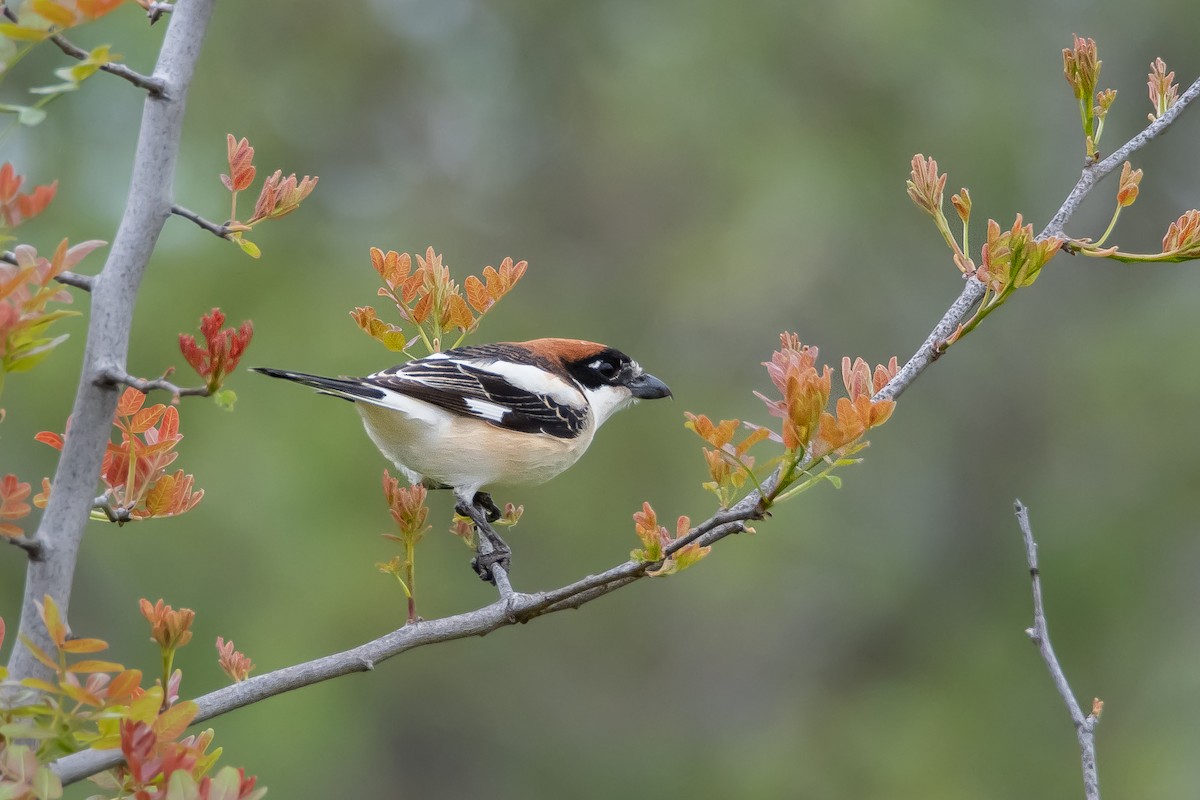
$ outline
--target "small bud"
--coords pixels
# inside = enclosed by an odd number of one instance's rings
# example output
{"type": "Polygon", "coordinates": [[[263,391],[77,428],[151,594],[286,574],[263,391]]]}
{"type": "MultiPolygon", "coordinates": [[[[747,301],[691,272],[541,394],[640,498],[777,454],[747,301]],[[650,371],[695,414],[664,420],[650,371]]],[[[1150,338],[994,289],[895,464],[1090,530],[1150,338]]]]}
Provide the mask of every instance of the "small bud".
{"type": "Polygon", "coordinates": [[[1141,169],[1131,170],[1130,162],[1126,161],[1123,166],[1120,178],[1117,199],[1118,206],[1125,207],[1132,205],[1138,196],[1139,186],[1143,173],[1141,169]]]}

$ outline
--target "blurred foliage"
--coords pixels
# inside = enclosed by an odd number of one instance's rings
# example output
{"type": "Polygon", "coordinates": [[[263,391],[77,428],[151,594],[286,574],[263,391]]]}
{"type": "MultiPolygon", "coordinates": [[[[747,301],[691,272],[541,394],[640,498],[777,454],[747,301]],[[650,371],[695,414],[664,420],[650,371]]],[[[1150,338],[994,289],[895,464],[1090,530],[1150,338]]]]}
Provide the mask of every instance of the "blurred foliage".
{"type": "MultiPolygon", "coordinates": [[[[674,389],[676,404],[645,404],[612,420],[581,464],[546,486],[496,492],[528,509],[511,541],[518,589],[552,586],[622,561],[634,544],[629,516],[647,499],[665,517],[702,517],[713,506],[683,409],[753,419],[778,330],[874,361],[913,351],[959,289],[959,272],[903,188],[913,152],[932,153],[973,194],[979,219],[1024,217],[1040,229],[1080,170],[1079,107],[1062,77],[1061,51],[1076,33],[1096,38],[1118,100],[1105,118],[1105,148],[1145,125],[1147,64],[1161,55],[1186,85],[1200,70],[1193,35],[1200,8],[1184,0],[993,4],[720,2],[372,1],[220,4],[191,94],[175,199],[215,221],[224,213],[225,134],[254,141],[259,165],[322,176],[301,212],[256,231],[257,262],[183,220],[170,221],[143,286],[129,370],[150,377],[181,361],[175,336],[213,306],[256,327],[244,364],[359,375],[388,365],[345,314],[375,293],[369,247],[410,251],[430,244],[468,272],[512,254],[530,262],[518,291],[491,313],[478,341],[556,335],[602,340],[629,352],[674,389]]],[[[352,778],[358,797],[610,797],[619,790],[645,796],[1000,798],[1078,794],[1078,760],[1070,722],[1024,632],[1032,610],[1012,498],[1028,502],[1041,548],[1051,634],[1076,691],[1108,703],[1098,734],[1101,786],[1114,796],[1184,796],[1200,781],[1194,713],[1200,694],[1195,486],[1200,477],[1200,432],[1188,425],[1200,388],[1190,365],[1200,273],[1187,265],[1134,266],[1060,256],[1030,288],[915,383],[841,490],[815,490],[672,581],[641,583],[586,608],[476,640],[414,651],[371,672],[272,699],[216,722],[225,751],[280,797],[341,796],[352,778]]],[[[197,641],[229,636],[254,655],[259,672],[349,647],[404,622],[394,586],[374,569],[389,522],[377,485],[383,462],[348,407],[241,372],[227,381],[241,399],[232,415],[203,400],[184,400],[188,436],[181,459],[207,498],[186,517],[119,528],[96,524],[84,546],[70,623],[79,636],[103,636],[126,664],[154,664],[136,600],[147,596],[198,609],[197,641]]],[[[40,127],[8,138],[3,152],[34,185],[60,179],[56,202],[21,234],[46,253],[63,237],[110,239],[122,207],[142,97],[123,82],[100,75],[58,101],[40,127]]],[[[37,430],[63,430],[84,342],[82,319],[55,325],[73,335],[32,373],[9,376],[0,469],[33,480],[52,471],[55,453],[31,440],[37,430]]],[[[1200,202],[1199,110],[1133,160],[1145,172],[1138,203],[1120,219],[1121,244],[1153,253],[1167,221],[1200,202]]],[[[444,534],[452,500],[435,492],[422,561],[422,614],[435,616],[474,608],[495,596],[471,574],[461,542],[444,534]]],[[[148,72],[164,25],[148,30],[132,5],[74,36],[84,48],[109,41],[131,67],[148,72]]],[[[1072,236],[1099,235],[1112,212],[1112,177],[1068,227],[1072,236]]],[[[24,557],[13,547],[0,560],[0,613],[15,621],[24,557]]],[[[184,652],[189,697],[225,684],[217,663],[184,652]]],[[[43,84],[64,59],[38,50],[21,65],[43,84]]]]}

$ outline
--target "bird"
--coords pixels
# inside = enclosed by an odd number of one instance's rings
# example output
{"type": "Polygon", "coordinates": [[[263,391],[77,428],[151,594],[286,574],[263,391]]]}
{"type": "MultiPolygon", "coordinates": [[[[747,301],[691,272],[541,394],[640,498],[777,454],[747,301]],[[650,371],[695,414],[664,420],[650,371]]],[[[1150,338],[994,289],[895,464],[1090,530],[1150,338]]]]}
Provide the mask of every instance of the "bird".
{"type": "Polygon", "coordinates": [[[501,514],[484,488],[496,484],[541,484],[575,464],[588,448],[598,428],[615,413],[637,401],[673,396],[669,387],[620,350],[598,343],[579,339],[545,338],[526,341],[462,346],[418,358],[363,377],[329,377],[264,367],[251,368],[256,372],[310,387],[318,392],[354,402],[371,442],[400,470],[411,484],[454,491],[457,512],[469,517],[492,545],[492,553],[479,555],[473,563],[481,578],[494,582],[491,566],[499,563],[507,572],[511,551],[490,526],[501,514]]]}

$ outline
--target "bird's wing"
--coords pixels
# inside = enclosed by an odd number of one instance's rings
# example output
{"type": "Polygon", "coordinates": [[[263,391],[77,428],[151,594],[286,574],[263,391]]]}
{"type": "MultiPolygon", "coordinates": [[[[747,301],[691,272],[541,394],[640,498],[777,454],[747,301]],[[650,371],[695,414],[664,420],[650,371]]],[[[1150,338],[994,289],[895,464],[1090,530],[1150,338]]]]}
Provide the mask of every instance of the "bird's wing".
{"type": "Polygon", "coordinates": [[[487,360],[466,360],[437,356],[417,360],[368,376],[361,383],[425,402],[456,414],[480,419],[500,428],[526,433],[541,433],[560,438],[575,438],[587,427],[589,411],[583,394],[568,382],[529,365],[487,360]]]}

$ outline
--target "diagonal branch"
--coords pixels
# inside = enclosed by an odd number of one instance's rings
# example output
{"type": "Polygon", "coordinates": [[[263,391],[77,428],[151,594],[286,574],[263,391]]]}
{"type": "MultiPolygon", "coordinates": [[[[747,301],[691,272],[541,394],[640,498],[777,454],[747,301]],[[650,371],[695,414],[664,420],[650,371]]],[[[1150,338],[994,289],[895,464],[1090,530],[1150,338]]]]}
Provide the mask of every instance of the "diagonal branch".
{"type": "Polygon", "coordinates": [[[211,222],[198,214],[176,204],[171,206],[171,213],[186,219],[194,223],[203,229],[212,233],[222,239],[227,239],[233,230],[228,226],[211,222]]]}
{"type": "MultiPolygon", "coordinates": [[[[659,564],[629,561],[554,590],[531,594],[513,593],[485,607],[449,617],[410,624],[356,648],[264,674],[197,698],[200,711],[195,724],[279,694],[350,673],[368,671],[380,662],[417,647],[472,636],[482,636],[507,626],[570,608],[576,608],[642,578],[659,564]]],[[[1081,177],[1040,236],[1058,234],[1099,180],[1169,126],[1200,93],[1199,78],[1169,111],[1103,161],[1085,168],[1081,177]]],[[[985,290],[980,280],[967,279],[962,291],[911,358],[890,382],[874,395],[874,400],[897,398],[940,354],[942,344],[967,318],[985,290]]],[[[771,497],[780,478],[778,470],[762,482],[762,489],[753,491],[729,509],[721,510],[673,543],[666,551],[667,556],[696,540],[706,546],[745,529],[745,523],[763,517],[764,497],[771,497]]],[[[122,763],[121,752],[89,750],[63,757],[52,766],[66,785],[122,763]]]]}
{"type": "Polygon", "coordinates": [[[1030,525],[1027,507],[1017,500],[1015,504],[1015,512],[1024,540],[1031,579],[1034,608],[1034,625],[1024,631],[1038,649],[1057,690],[1067,707],[1069,714],[1076,729],[1079,743],[1086,800],[1100,800],[1096,760],[1094,731],[1104,704],[1098,699],[1093,700],[1092,712],[1085,717],[1068,682],[1050,641],[1044,606],[1037,556],[1037,547],[1030,525]]]}
{"type": "MultiPolygon", "coordinates": [[[[143,75],[121,64],[114,62],[106,62],[99,67],[100,70],[113,74],[126,80],[134,85],[147,91],[150,97],[159,98],[164,96],[167,88],[167,82],[162,78],[143,75]]],[[[72,43],[61,34],[56,34],[49,37],[50,41],[56,45],[62,52],[71,57],[80,60],[86,60],[90,54],[85,50],[72,43]]]]}

